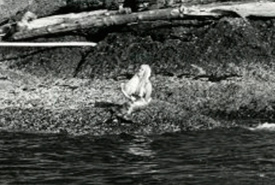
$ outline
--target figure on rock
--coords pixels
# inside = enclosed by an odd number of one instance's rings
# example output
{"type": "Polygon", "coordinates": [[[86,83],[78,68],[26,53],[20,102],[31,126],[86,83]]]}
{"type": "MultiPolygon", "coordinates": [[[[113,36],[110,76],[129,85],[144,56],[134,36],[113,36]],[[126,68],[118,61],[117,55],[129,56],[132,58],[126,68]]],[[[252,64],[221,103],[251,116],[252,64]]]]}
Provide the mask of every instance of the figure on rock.
{"type": "Polygon", "coordinates": [[[124,95],[128,100],[129,101],[124,104],[124,108],[126,108],[126,116],[130,116],[134,111],[144,108],[151,102],[152,86],[152,85],[149,79],[151,75],[151,69],[149,65],[144,64],[142,65],[141,65],[138,72],[126,83],[122,83],[121,86],[121,90],[124,95]]]}

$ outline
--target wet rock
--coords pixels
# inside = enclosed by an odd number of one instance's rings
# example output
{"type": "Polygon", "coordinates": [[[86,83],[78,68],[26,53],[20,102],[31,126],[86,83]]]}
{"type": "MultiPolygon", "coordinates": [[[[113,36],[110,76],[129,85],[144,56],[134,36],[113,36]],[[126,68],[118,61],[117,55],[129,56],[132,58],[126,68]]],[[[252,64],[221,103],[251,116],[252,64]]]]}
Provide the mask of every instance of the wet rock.
{"type": "Polygon", "coordinates": [[[65,132],[68,134],[78,135],[89,134],[96,135],[115,134],[115,135],[123,133],[132,134],[159,134],[167,132],[173,132],[187,130],[210,129],[220,125],[219,123],[205,116],[200,116],[184,110],[177,106],[163,102],[153,102],[150,106],[143,110],[134,113],[131,119],[127,121],[118,117],[112,112],[110,108],[95,108],[76,109],[54,110],[49,110],[41,108],[35,109],[8,108],[0,110],[1,122],[1,129],[12,131],[14,130],[28,132],[63,133],[65,132]]]}

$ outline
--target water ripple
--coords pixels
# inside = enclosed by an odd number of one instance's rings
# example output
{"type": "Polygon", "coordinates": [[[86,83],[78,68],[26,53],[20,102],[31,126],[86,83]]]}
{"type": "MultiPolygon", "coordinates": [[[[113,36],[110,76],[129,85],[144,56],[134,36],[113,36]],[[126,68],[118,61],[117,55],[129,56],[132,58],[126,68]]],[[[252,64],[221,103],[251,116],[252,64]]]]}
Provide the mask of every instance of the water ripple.
{"type": "Polygon", "coordinates": [[[241,128],[234,128],[232,129],[217,129],[206,131],[186,132],[160,135],[156,136],[131,136],[127,135],[96,137],[88,136],[74,137],[58,135],[41,135],[18,133],[11,133],[3,132],[0,136],[0,184],[96,184],[100,185],[107,184],[203,184],[209,185],[218,184],[272,184],[275,177],[275,132],[256,132],[241,128]]]}

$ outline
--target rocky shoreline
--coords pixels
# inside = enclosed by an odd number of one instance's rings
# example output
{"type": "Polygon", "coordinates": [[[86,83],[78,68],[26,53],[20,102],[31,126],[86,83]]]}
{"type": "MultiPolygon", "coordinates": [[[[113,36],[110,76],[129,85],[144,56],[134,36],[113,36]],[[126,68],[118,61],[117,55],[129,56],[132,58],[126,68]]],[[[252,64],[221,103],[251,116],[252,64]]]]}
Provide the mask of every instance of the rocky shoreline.
{"type": "Polygon", "coordinates": [[[251,18],[245,20],[240,17],[225,17],[218,20],[204,18],[200,19],[142,22],[138,24],[123,26],[115,26],[95,33],[88,30],[45,38],[35,38],[31,42],[52,41],[90,41],[97,42],[97,47],[72,47],[40,48],[26,47],[22,48],[6,47],[0,47],[0,128],[4,130],[16,131],[74,134],[88,134],[97,135],[126,133],[131,134],[157,134],[180,131],[210,129],[217,127],[235,126],[235,120],[242,119],[255,119],[271,121],[275,119],[274,112],[275,104],[275,63],[274,58],[275,52],[275,19],[251,18]],[[151,80],[153,84],[153,101],[149,107],[144,110],[135,113],[130,121],[121,119],[115,115],[115,111],[125,100],[120,91],[120,83],[124,82],[130,78],[141,64],[147,64],[152,67],[153,73],[151,80]]]}
{"type": "Polygon", "coordinates": [[[116,111],[126,100],[121,93],[119,88],[121,83],[128,79],[115,80],[111,79],[91,79],[44,77],[39,77],[17,70],[4,68],[2,63],[2,69],[1,74],[5,73],[7,75],[5,79],[0,80],[1,86],[1,93],[0,126],[1,130],[40,133],[57,133],[75,135],[91,134],[92,135],[115,135],[124,133],[131,134],[160,134],[168,132],[177,132],[191,130],[200,130],[211,129],[219,127],[229,127],[236,126],[235,121],[239,119],[259,119],[270,120],[274,119],[273,114],[272,105],[274,96],[271,82],[264,83],[249,79],[234,79],[217,82],[211,82],[200,79],[183,78],[154,75],[151,80],[154,85],[153,102],[145,109],[134,113],[129,121],[117,116],[116,111]]]}
{"type": "MultiPolygon", "coordinates": [[[[124,133],[131,134],[159,134],[167,132],[173,132],[189,130],[195,130],[210,129],[214,127],[220,126],[220,123],[209,117],[191,111],[185,110],[179,103],[178,105],[171,102],[162,100],[156,97],[157,93],[153,96],[153,100],[147,108],[133,114],[130,120],[126,120],[116,115],[116,111],[126,100],[119,90],[120,84],[124,80],[116,81],[111,79],[107,80],[69,79],[41,79],[32,75],[26,75],[20,71],[8,70],[6,68],[5,73],[8,74],[7,79],[1,81],[1,93],[0,126],[2,130],[31,132],[40,133],[57,133],[77,135],[89,134],[96,135],[111,135],[124,133]]],[[[157,83],[156,76],[153,81],[157,83]]]]}

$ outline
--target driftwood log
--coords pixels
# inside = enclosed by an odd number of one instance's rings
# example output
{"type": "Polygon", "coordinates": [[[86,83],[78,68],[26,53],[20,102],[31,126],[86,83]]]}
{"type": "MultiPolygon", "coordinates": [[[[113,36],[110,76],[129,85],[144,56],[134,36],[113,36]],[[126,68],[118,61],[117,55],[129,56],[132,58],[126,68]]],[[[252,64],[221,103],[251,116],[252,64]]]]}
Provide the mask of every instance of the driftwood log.
{"type": "Polygon", "coordinates": [[[275,17],[275,2],[249,2],[251,3],[227,4],[216,4],[195,6],[189,7],[181,6],[174,8],[159,9],[127,14],[122,14],[118,11],[98,10],[89,12],[75,13],[60,15],[46,17],[34,20],[28,23],[28,29],[18,31],[11,35],[11,40],[19,40],[48,35],[53,34],[69,32],[84,29],[91,29],[109,27],[115,25],[125,25],[133,23],[137,23],[143,21],[169,20],[174,19],[187,19],[191,17],[212,17],[217,18],[228,15],[240,16],[245,19],[250,16],[261,17],[275,17]]]}

